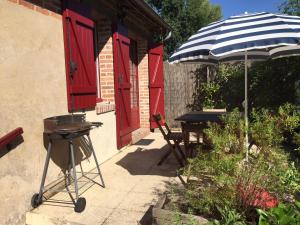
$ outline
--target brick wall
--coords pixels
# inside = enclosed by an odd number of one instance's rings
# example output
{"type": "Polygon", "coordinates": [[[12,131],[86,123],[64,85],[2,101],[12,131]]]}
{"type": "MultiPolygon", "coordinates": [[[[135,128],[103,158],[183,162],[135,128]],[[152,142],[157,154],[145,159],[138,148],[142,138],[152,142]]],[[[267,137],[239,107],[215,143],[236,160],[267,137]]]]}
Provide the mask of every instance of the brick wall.
{"type": "Polygon", "coordinates": [[[141,128],[148,128],[150,127],[149,116],[150,115],[149,108],[149,88],[148,67],[147,40],[138,39],[137,41],[138,49],[138,55],[139,63],[138,67],[139,85],[139,93],[140,113],[140,124],[141,128]]]}
{"type": "Polygon", "coordinates": [[[13,3],[18,4],[27,8],[43,14],[48,16],[52,16],[56,18],[61,19],[62,9],[62,4],[61,0],[7,0],[13,3]]]}
{"type": "Polygon", "coordinates": [[[112,33],[112,25],[110,20],[106,19],[101,19],[97,24],[98,37],[98,41],[99,47],[98,45],[99,57],[99,63],[100,83],[100,87],[102,100],[105,102],[109,102],[113,104],[114,104],[115,100],[114,91],[114,79],[113,60],[113,56],[112,33]]]}

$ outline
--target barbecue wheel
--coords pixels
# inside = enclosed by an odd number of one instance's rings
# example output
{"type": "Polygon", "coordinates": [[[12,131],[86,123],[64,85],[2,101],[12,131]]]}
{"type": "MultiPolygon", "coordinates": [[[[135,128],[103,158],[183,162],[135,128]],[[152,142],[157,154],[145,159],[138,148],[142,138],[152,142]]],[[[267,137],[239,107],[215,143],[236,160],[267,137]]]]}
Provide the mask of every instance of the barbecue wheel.
{"type": "Polygon", "coordinates": [[[86,200],[87,199],[83,198],[80,197],[75,204],[75,206],[74,211],[78,213],[82,213],[80,212],[84,211],[86,204],[86,200]]]}
{"type": "Polygon", "coordinates": [[[31,201],[31,205],[33,208],[37,208],[38,206],[42,204],[42,198],[38,201],[39,194],[37,193],[36,193],[32,196],[31,201]]]}

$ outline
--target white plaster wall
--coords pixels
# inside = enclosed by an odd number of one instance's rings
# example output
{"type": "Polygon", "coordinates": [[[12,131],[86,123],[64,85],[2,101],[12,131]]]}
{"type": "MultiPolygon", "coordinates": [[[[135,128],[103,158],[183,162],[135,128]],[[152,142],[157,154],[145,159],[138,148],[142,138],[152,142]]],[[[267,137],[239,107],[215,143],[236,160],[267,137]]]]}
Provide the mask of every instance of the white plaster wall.
{"type": "MultiPolygon", "coordinates": [[[[0,137],[17,127],[24,127],[24,142],[14,149],[0,158],[0,224],[24,224],[24,214],[31,208],[30,201],[32,194],[38,190],[46,154],[43,142],[43,119],[51,116],[67,114],[67,103],[63,35],[62,21],[56,18],[42,14],[5,0],[0,0],[0,128],[0,137]]],[[[116,147],[115,117],[114,112],[107,113],[97,116],[94,110],[87,113],[87,120],[104,122],[104,127],[91,131],[91,137],[99,159],[102,162],[117,152],[116,147]]],[[[60,169],[51,160],[46,184],[60,176],[60,169]]]]}
{"type": "MultiPolygon", "coordinates": [[[[0,197],[4,202],[0,207],[0,220],[2,224],[16,224],[21,223],[25,212],[30,208],[30,199],[33,192],[37,190],[46,152],[43,147],[43,135],[42,137],[43,124],[42,120],[47,117],[66,113],[66,90],[63,41],[62,37],[62,25],[61,21],[55,18],[44,15],[4,0],[0,0],[0,7],[0,118],[0,137],[19,126],[24,128],[24,142],[18,147],[7,154],[0,158],[0,197]]],[[[57,171],[50,169],[49,174],[53,177],[57,171]]]]}
{"type": "MultiPolygon", "coordinates": [[[[102,122],[103,124],[101,127],[93,129],[90,133],[91,138],[97,157],[100,162],[104,162],[106,160],[110,158],[114,155],[120,151],[117,150],[116,137],[116,119],[115,112],[110,112],[98,115],[95,114],[95,111],[89,111],[91,112],[86,112],[86,118],[88,121],[97,122],[102,122]]],[[[94,166],[94,162],[92,158],[90,161],[91,161],[92,167],[94,166]]],[[[103,171],[104,176],[105,175],[105,171],[103,171]]]]}

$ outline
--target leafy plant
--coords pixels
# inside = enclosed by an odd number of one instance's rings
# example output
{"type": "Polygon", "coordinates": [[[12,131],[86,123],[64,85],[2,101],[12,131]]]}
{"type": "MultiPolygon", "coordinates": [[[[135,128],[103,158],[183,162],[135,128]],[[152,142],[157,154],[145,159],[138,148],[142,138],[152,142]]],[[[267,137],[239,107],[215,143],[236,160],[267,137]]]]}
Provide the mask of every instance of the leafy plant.
{"type": "Polygon", "coordinates": [[[237,210],[233,209],[232,209],[227,206],[223,207],[225,208],[219,208],[218,206],[218,209],[221,215],[222,219],[219,221],[220,220],[215,220],[208,223],[205,225],[246,225],[245,219],[244,219],[242,215],[235,211],[237,210]]]}
{"type": "Polygon", "coordinates": [[[260,209],[256,209],[259,215],[259,225],[296,225],[300,224],[300,214],[299,207],[300,207],[299,203],[296,203],[296,205],[289,204],[285,204],[281,203],[275,208],[273,208],[268,211],[264,211],[260,209]]]}
{"type": "Polygon", "coordinates": [[[224,108],[225,104],[220,94],[220,89],[223,84],[224,81],[225,83],[226,77],[224,76],[214,76],[216,68],[212,66],[209,66],[211,72],[209,76],[207,73],[207,67],[200,67],[198,68],[194,71],[192,71],[194,82],[193,100],[192,104],[188,105],[187,107],[193,110],[201,110],[204,108],[224,108]]]}
{"type": "Polygon", "coordinates": [[[260,146],[266,156],[268,156],[269,152],[270,151],[272,147],[277,146],[283,141],[283,137],[281,133],[281,131],[277,125],[277,122],[278,118],[272,114],[269,110],[265,109],[258,110],[254,109],[253,109],[251,114],[252,120],[249,127],[250,127],[250,133],[253,141],[259,146],[260,146]]]}
{"type": "Polygon", "coordinates": [[[217,101],[214,97],[216,95],[220,88],[220,86],[219,84],[214,82],[209,82],[211,83],[202,83],[200,87],[200,88],[203,93],[204,100],[203,103],[203,108],[212,108],[216,107],[217,101]]]}
{"type": "Polygon", "coordinates": [[[295,105],[289,104],[291,103],[287,103],[279,107],[278,112],[278,121],[281,131],[284,132],[286,131],[291,133],[295,131],[294,130],[300,126],[300,112],[295,105]]]}
{"type": "Polygon", "coordinates": [[[244,139],[244,121],[241,117],[240,111],[236,108],[230,113],[222,118],[222,123],[225,126],[221,126],[215,123],[210,124],[208,129],[205,130],[205,132],[208,137],[213,143],[214,148],[217,152],[224,151],[228,153],[239,153],[243,151],[244,139]]]}
{"type": "Polygon", "coordinates": [[[280,181],[282,184],[282,185],[286,187],[290,193],[295,193],[295,192],[300,190],[300,175],[298,171],[295,166],[294,162],[292,162],[289,166],[289,167],[280,177],[280,181]]]}

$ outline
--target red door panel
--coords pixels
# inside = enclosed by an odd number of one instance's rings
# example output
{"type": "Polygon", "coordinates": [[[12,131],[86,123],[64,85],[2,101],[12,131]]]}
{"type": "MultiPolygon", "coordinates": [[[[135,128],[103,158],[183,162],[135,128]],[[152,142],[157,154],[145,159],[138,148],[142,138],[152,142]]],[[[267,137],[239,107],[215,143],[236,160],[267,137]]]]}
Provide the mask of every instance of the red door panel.
{"type": "Polygon", "coordinates": [[[115,91],[116,111],[116,117],[117,139],[117,144],[118,150],[131,142],[131,134],[132,130],[131,123],[131,110],[130,91],[131,87],[130,80],[129,52],[130,40],[128,37],[127,28],[119,24],[115,26],[113,36],[113,43],[114,65],[115,91]]]}
{"type": "Polygon", "coordinates": [[[68,104],[68,108],[69,112],[95,107],[96,103],[97,90],[96,83],[96,70],[94,46],[94,31],[95,25],[92,20],[77,13],[69,9],[65,9],[63,15],[64,37],[65,47],[66,69],[68,104]]]}
{"type": "Polygon", "coordinates": [[[164,81],[163,60],[163,46],[162,44],[158,44],[149,48],[148,56],[149,64],[149,76],[150,98],[150,128],[153,129],[158,127],[153,119],[152,115],[160,113],[161,115],[165,116],[164,105],[164,81]]]}

